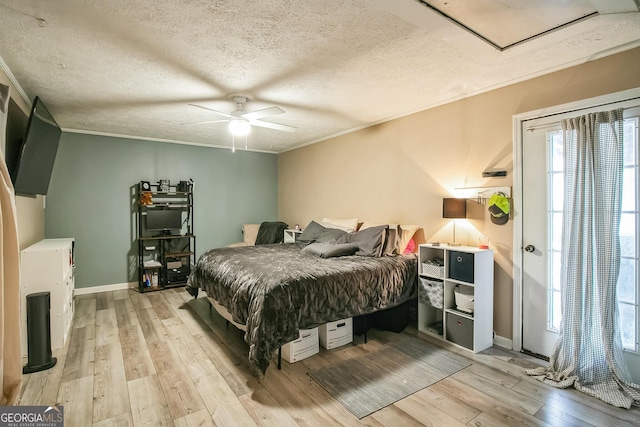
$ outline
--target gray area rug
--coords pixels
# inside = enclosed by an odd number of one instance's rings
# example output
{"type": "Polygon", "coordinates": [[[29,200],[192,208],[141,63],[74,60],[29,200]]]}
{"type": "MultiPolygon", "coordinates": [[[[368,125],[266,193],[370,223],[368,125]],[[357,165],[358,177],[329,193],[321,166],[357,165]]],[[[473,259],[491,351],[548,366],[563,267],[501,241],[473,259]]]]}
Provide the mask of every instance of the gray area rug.
{"type": "Polygon", "coordinates": [[[359,419],[364,417],[447,377],[472,364],[468,359],[416,338],[408,337],[406,339],[390,344],[379,350],[360,357],[354,358],[312,371],[308,374],[359,419]]]}

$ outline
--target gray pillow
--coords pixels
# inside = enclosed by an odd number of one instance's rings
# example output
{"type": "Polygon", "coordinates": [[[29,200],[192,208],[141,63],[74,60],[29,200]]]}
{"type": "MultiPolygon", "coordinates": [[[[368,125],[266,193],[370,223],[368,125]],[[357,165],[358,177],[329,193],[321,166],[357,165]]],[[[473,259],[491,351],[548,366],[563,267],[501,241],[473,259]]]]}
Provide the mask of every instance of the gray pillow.
{"type": "Polygon", "coordinates": [[[325,227],[314,221],[311,221],[303,231],[299,237],[297,238],[296,242],[307,243],[305,244],[313,243],[326,229],[325,227]]]}
{"type": "Polygon", "coordinates": [[[397,254],[397,242],[399,235],[399,225],[395,225],[394,227],[389,226],[387,233],[383,251],[383,256],[393,256],[397,254]]]}
{"type": "Polygon", "coordinates": [[[302,249],[302,252],[307,253],[313,254],[324,258],[344,256],[353,255],[358,249],[357,245],[346,243],[341,244],[321,243],[312,243],[302,249]]]}
{"type": "Polygon", "coordinates": [[[388,225],[382,225],[351,233],[347,233],[335,241],[339,244],[344,243],[350,243],[354,244],[359,248],[355,255],[375,257],[379,257],[382,255],[386,236],[387,235],[388,225]]]}
{"type": "Polygon", "coordinates": [[[316,238],[315,242],[320,243],[326,243],[335,240],[348,233],[340,229],[332,228],[327,228],[316,238]]]}

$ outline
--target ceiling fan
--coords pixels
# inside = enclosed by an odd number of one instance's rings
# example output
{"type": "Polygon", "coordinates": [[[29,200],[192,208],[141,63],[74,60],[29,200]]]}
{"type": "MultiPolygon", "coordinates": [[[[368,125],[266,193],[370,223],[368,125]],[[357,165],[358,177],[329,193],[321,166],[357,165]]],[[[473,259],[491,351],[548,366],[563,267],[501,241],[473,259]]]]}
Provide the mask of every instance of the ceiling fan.
{"type": "Polygon", "coordinates": [[[190,105],[213,112],[218,115],[225,117],[226,119],[201,121],[187,124],[203,124],[210,123],[229,122],[229,131],[234,136],[245,136],[249,134],[252,126],[257,126],[287,132],[297,132],[296,127],[274,123],[261,120],[263,118],[285,113],[285,111],[276,106],[271,107],[251,112],[245,112],[245,104],[252,99],[249,95],[241,93],[231,93],[227,97],[236,103],[236,110],[230,113],[225,113],[203,106],[195,104],[188,104],[190,105]]]}

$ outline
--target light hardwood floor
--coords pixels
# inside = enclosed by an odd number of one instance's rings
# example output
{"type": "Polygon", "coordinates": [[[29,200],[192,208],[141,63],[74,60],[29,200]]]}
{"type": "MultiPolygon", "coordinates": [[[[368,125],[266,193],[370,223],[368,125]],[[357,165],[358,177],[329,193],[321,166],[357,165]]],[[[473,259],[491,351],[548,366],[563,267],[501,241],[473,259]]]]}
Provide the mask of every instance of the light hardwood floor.
{"type": "MultiPolygon", "coordinates": [[[[359,421],[306,374],[309,370],[373,351],[401,336],[395,333],[371,330],[367,345],[357,336],[353,344],[330,350],[321,350],[319,354],[291,365],[284,361],[281,372],[272,364],[261,382],[251,375],[246,356],[248,351],[241,332],[225,322],[202,298],[194,300],[181,288],[142,294],[132,290],[108,292],[76,297],[76,314],[67,347],[56,352],[58,363],[53,369],[24,376],[20,405],[65,405],[65,426],[299,426],[358,425],[395,427],[422,425],[445,426],[470,425],[481,426],[549,425],[556,426],[640,426],[640,407],[629,410],[615,408],[573,390],[557,390],[524,375],[522,369],[541,363],[526,356],[495,348],[476,355],[452,346],[446,347],[469,358],[473,363],[463,370],[359,421]]],[[[415,328],[408,327],[403,334],[417,335],[415,328]]]]}

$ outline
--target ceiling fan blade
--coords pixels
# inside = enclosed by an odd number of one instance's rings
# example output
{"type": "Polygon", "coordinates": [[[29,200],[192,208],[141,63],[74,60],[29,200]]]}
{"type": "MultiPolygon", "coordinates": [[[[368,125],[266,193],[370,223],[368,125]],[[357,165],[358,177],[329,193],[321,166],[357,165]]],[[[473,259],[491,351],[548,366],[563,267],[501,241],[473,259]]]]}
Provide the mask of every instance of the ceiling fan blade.
{"type": "Polygon", "coordinates": [[[268,122],[263,121],[259,120],[250,120],[250,124],[253,125],[266,128],[293,133],[297,131],[297,128],[295,127],[268,122]]]}
{"type": "Polygon", "coordinates": [[[230,120],[225,119],[223,120],[217,120],[201,121],[195,122],[181,123],[181,125],[194,125],[201,124],[216,123],[227,122],[230,120]]]}
{"type": "Polygon", "coordinates": [[[254,120],[269,116],[271,116],[285,113],[285,111],[280,108],[276,106],[267,108],[247,113],[241,115],[248,120],[254,120]]]}
{"type": "Polygon", "coordinates": [[[225,117],[234,118],[232,115],[215,110],[207,107],[195,104],[187,104],[189,105],[203,109],[217,114],[225,117]]]}

